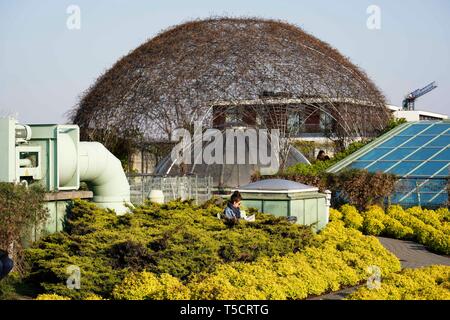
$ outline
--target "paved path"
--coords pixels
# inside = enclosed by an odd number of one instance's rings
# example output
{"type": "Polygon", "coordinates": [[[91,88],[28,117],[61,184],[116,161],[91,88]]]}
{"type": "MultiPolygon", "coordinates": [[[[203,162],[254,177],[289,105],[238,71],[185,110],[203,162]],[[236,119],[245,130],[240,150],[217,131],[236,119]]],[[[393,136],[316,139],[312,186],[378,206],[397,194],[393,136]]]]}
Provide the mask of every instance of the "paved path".
{"type": "MultiPolygon", "coordinates": [[[[395,255],[400,261],[403,268],[418,268],[431,265],[445,265],[450,266],[450,257],[435,254],[429,251],[422,245],[414,242],[381,237],[377,237],[380,242],[384,247],[395,255]]],[[[309,300],[341,300],[351,293],[356,290],[359,286],[348,288],[342,290],[317,297],[311,298],[309,300]]]]}
{"type": "Polygon", "coordinates": [[[354,286],[356,287],[352,287],[341,290],[323,295],[316,297],[311,298],[307,298],[307,300],[343,300],[346,296],[350,294],[360,287],[361,286],[354,286]]]}
{"type": "Polygon", "coordinates": [[[432,265],[445,265],[450,266],[450,257],[446,256],[439,255],[432,253],[426,249],[423,245],[411,241],[407,241],[392,239],[388,238],[378,237],[378,239],[384,247],[394,254],[399,259],[401,263],[403,268],[417,268],[432,265]]]}

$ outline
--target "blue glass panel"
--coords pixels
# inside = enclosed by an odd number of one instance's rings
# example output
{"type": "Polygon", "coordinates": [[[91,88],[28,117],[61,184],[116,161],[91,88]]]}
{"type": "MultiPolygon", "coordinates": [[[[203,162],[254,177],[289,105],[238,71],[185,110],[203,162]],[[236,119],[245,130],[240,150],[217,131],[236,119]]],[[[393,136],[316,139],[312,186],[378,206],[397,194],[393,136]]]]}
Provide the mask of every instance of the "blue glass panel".
{"type": "Polygon", "coordinates": [[[391,202],[407,206],[418,205],[441,206],[445,206],[448,200],[448,196],[446,191],[447,185],[447,179],[399,179],[395,186],[395,191],[391,197],[391,202]],[[401,201],[400,201],[403,197],[407,197],[401,201]],[[442,189],[445,191],[441,193],[442,189]],[[411,192],[411,195],[407,194],[411,192]],[[418,190],[415,188],[418,187],[418,190]]]}
{"type": "Polygon", "coordinates": [[[414,150],[411,149],[399,148],[384,157],[383,160],[402,160],[414,151],[414,150]]]}
{"type": "Polygon", "coordinates": [[[443,160],[450,161],[450,148],[446,148],[445,150],[441,152],[432,159],[434,160],[443,160]]]}
{"type": "Polygon", "coordinates": [[[413,191],[413,193],[407,196],[406,198],[402,199],[406,194],[400,195],[399,193],[397,200],[396,198],[396,202],[400,204],[407,205],[418,204],[418,197],[417,193],[414,193],[413,191]]]}
{"type": "Polygon", "coordinates": [[[450,128],[450,124],[436,124],[432,126],[424,132],[422,133],[425,135],[438,135],[442,133],[443,133],[450,128]]]}
{"type": "Polygon", "coordinates": [[[398,193],[396,192],[391,195],[391,202],[395,204],[399,202],[400,200],[404,195],[403,193],[398,193]]]}
{"type": "Polygon", "coordinates": [[[397,147],[412,137],[406,136],[394,136],[387,141],[378,147],[383,148],[393,148],[397,147]]]}
{"type": "Polygon", "coordinates": [[[398,135],[403,135],[401,136],[409,135],[409,136],[418,134],[419,133],[428,127],[432,125],[430,124],[414,124],[399,133],[398,135]]]}
{"type": "Polygon", "coordinates": [[[417,161],[402,161],[390,170],[388,172],[393,174],[397,174],[398,175],[403,176],[410,172],[415,168],[421,164],[423,162],[417,161]]]}
{"type": "Polygon", "coordinates": [[[448,174],[448,169],[446,169],[449,165],[450,163],[445,161],[438,161],[434,162],[428,162],[423,165],[415,170],[415,171],[410,174],[413,176],[431,176],[435,174],[439,171],[441,171],[439,175],[437,176],[447,176],[448,174]]]}
{"type": "Polygon", "coordinates": [[[408,192],[413,189],[415,188],[417,181],[416,179],[400,179],[396,182],[395,186],[395,190],[398,192],[408,192]]]}
{"type": "Polygon", "coordinates": [[[447,189],[447,180],[445,179],[433,179],[423,180],[421,179],[417,181],[418,185],[420,185],[420,191],[422,192],[435,193],[435,194],[447,189]]]}
{"type": "Polygon", "coordinates": [[[437,195],[437,193],[419,193],[420,198],[420,202],[423,204],[425,203],[429,203],[431,199],[437,195]]]}
{"type": "Polygon", "coordinates": [[[392,161],[378,161],[374,163],[369,167],[367,168],[370,172],[374,172],[381,171],[383,172],[389,168],[397,163],[398,162],[392,161]]]}
{"type": "Polygon", "coordinates": [[[444,206],[448,201],[448,193],[444,192],[445,193],[440,193],[440,194],[436,196],[437,197],[433,199],[431,198],[427,203],[421,202],[426,205],[428,204],[429,206],[430,204],[438,206],[444,206]]]}
{"type": "Polygon", "coordinates": [[[416,137],[415,137],[410,141],[409,141],[402,146],[403,147],[416,148],[424,146],[427,143],[431,140],[430,136],[424,136],[420,135],[416,137]]]}
{"type": "MultiPolygon", "coordinates": [[[[441,149],[439,148],[423,148],[421,149],[420,149],[416,152],[412,154],[407,158],[405,159],[408,160],[426,160],[430,159],[433,155],[437,154],[441,149]]],[[[414,151],[416,150],[412,150],[411,152],[414,151]]]]}
{"type": "Polygon", "coordinates": [[[376,160],[380,158],[393,149],[389,148],[377,148],[373,150],[372,150],[363,156],[358,159],[359,160],[376,160]]]}
{"type": "Polygon", "coordinates": [[[349,166],[350,168],[357,169],[362,169],[366,167],[367,166],[373,162],[367,161],[356,161],[354,162],[350,165],[349,166]]]}
{"type": "Polygon", "coordinates": [[[444,135],[439,137],[434,140],[428,145],[426,146],[435,147],[446,147],[450,145],[450,135],[444,135]]]}

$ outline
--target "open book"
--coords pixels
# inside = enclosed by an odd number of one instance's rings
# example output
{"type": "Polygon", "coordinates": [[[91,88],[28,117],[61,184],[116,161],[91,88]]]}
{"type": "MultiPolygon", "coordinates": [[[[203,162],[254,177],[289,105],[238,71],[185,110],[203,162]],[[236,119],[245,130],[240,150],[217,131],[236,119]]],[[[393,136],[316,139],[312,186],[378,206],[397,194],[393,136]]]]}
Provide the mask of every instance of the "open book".
{"type": "Polygon", "coordinates": [[[255,214],[251,215],[252,216],[247,216],[245,211],[243,210],[241,210],[241,219],[243,219],[250,222],[254,222],[255,220],[255,214]]]}
{"type": "Polygon", "coordinates": [[[252,222],[256,221],[255,220],[255,216],[256,217],[254,213],[253,215],[246,217],[248,216],[242,217],[242,218],[247,221],[252,222]]]}
{"type": "MultiPolygon", "coordinates": [[[[250,216],[246,216],[245,211],[243,210],[241,210],[241,219],[251,222],[254,222],[256,219],[256,215],[254,214],[250,216]]],[[[218,219],[222,219],[220,212],[219,214],[218,212],[217,217],[218,219]]]]}

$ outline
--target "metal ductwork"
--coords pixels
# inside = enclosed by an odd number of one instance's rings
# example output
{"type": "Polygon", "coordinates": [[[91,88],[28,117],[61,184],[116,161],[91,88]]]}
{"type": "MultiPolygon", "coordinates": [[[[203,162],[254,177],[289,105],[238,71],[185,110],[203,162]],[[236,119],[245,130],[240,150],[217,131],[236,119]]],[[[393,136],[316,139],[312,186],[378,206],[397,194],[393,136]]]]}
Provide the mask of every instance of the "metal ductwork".
{"type": "MultiPolygon", "coordinates": [[[[43,185],[47,192],[54,194],[68,193],[79,190],[81,182],[86,182],[93,193],[93,201],[101,207],[115,210],[117,214],[123,214],[128,211],[127,204],[130,204],[130,187],[120,161],[99,142],[79,142],[79,127],[75,125],[19,125],[14,118],[0,118],[0,146],[4,152],[0,156],[0,181],[19,183],[26,180],[29,184],[38,182],[43,185]]],[[[59,199],[66,198],[55,196],[59,199]]]]}

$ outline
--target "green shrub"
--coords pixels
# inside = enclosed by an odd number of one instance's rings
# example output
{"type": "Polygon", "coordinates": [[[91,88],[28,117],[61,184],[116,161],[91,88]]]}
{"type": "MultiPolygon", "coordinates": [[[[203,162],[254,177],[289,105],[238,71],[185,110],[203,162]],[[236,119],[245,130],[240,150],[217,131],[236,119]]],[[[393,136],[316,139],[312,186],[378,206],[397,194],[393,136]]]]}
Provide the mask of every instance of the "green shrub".
{"type": "Polygon", "coordinates": [[[385,211],[379,206],[375,205],[372,205],[368,207],[367,208],[365,211],[361,212],[361,215],[365,218],[381,220],[379,221],[383,222],[386,217],[385,211]]]}
{"type": "Polygon", "coordinates": [[[17,298],[16,287],[17,285],[20,281],[20,275],[16,272],[12,272],[5,278],[0,281],[0,300],[13,300],[17,298]]]}
{"type": "MultiPolygon", "coordinates": [[[[77,201],[68,218],[67,232],[54,234],[42,239],[26,252],[32,269],[25,280],[41,287],[42,298],[99,299],[107,298],[118,299],[299,299],[336,290],[344,286],[354,285],[367,278],[366,268],[371,265],[378,265],[385,275],[400,270],[400,262],[380,244],[376,238],[364,236],[359,231],[345,227],[344,222],[336,220],[315,236],[309,228],[289,223],[285,219],[258,213],[254,223],[241,222],[230,228],[215,216],[223,209],[210,203],[197,207],[188,202],[172,202],[161,206],[150,204],[134,208],[132,215],[120,216],[84,201],[77,201]],[[79,266],[81,271],[81,290],[71,290],[66,287],[67,269],[69,265],[79,266]]],[[[351,217],[353,209],[348,206],[346,214],[351,217]]]]}
{"type": "Polygon", "coordinates": [[[364,236],[358,231],[351,229],[346,229],[342,221],[336,221],[328,224],[326,228],[318,235],[318,241],[316,245],[307,248],[302,252],[281,257],[265,258],[259,261],[251,263],[232,263],[218,266],[214,272],[206,274],[204,273],[194,276],[188,284],[192,294],[191,299],[259,299],[302,299],[311,295],[319,295],[330,291],[334,291],[344,286],[354,285],[366,279],[368,275],[366,271],[368,266],[376,265],[381,268],[383,275],[397,272],[401,269],[399,260],[385,249],[376,238],[364,236]]]}
{"type": "Polygon", "coordinates": [[[440,217],[439,216],[435,211],[431,210],[423,209],[419,206],[417,206],[406,209],[405,212],[420,220],[426,224],[431,226],[437,229],[440,229],[441,225],[440,217]]]}
{"type": "Polygon", "coordinates": [[[313,161],[311,165],[303,163],[299,163],[292,166],[286,169],[285,172],[287,174],[291,174],[309,176],[316,176],[326,172],[325,171],[333,165],[365,146],[369,141],[360,142],[362,141],[357,141],[352,143],[343,151],[338,153],[333,157],[329,160],[325,161],[313,161]]]}
{"type": "Polygon", "coordinates": [[[308,227],[290,223],[284,218],[258,213],[254,223],[243,221],[230,228],[217,218],[217,214],[224,209],[209,202],[199,207],[187,202],[172,202],[162,205],[148,204],[136,207],[131,214],[116,216],[114,212],[101,209],[86,201],[76,201],[67,218],[66,231],[48,236],[35,243],[26,253],[30,266],[30,271],[26,277],[26,281],[39,287],[41,292],[52,293],[76,299],[83,299],[90,294],[96,294],[110,299],[112,290],[120,283],[129,272],[148,271],[158,276],[168,274],[183,281],[193,274],[214,270],[216,265],[235,261],[250,262],[269,256],[285,255],[302,250],[314,241],[313,232],[308,227]],[[67,269],[71,264],[81,268],[81,290],[71,290],[66,287],[67,269]]]}
{"type": "Polygon", "coordinates": [[[398,119],[390,119],[387,126],[381,131],[379,135],[385,134],[386,133],[390,131],[396,127],[402,124],[407,123],[406,119],[404,118],[400,118],[398,119]]]}
{"type": "Polygon", "coordinates": [[[23,259],[22,244],[30,242],[32,235],[32,231],[46,220],[48,212],[44,205],[44,191],[39,185],[27,187],[21,184],[8,183],[4,182],[0,182],[0,250],[9,250],[13,246],[13,252],[8,252],[12,255],[15,262],[15,270],[21,273],[24,267],[22,263],[23,259]]]}

